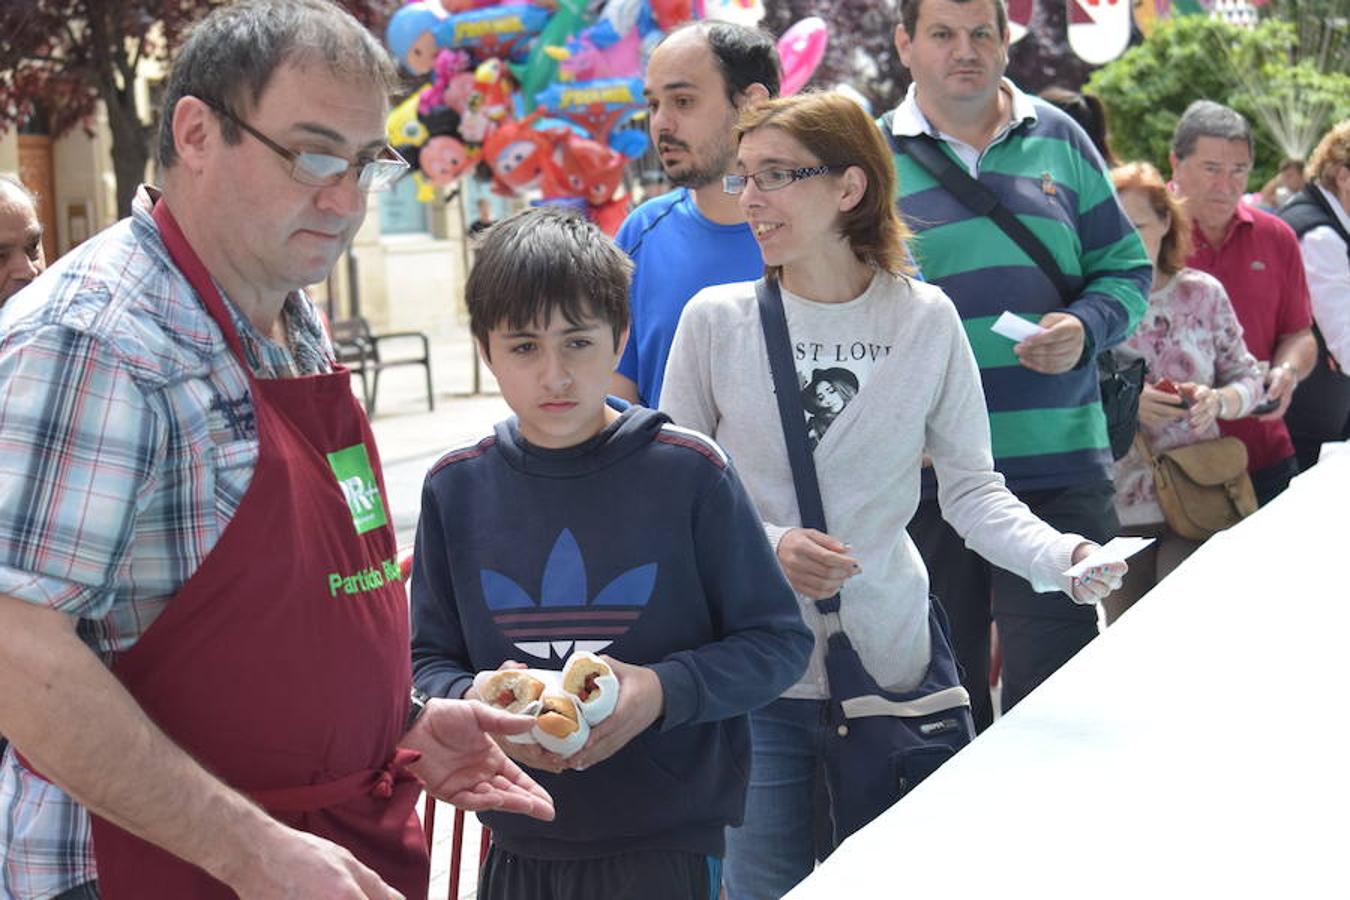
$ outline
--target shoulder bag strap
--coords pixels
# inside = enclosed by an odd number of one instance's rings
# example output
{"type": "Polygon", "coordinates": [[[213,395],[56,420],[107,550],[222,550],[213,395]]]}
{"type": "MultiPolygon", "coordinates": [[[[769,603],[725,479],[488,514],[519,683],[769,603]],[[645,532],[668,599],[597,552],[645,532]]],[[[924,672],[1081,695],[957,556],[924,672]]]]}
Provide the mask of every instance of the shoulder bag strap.
{"type": "Polygon", "coordinates": [[[1148,442],[1142,429],[1136,431],[1134,442],[1139,449],[1148,465],[1151,469],[1157,467],[1157,459],[1148,442]]]}
{"type": "MultiPolygon", "coordinates": [[[[760,315],[781,423],[792,473],[802,526],[827,533],[827,528],[814,460],[805,425],[805,412],[801,404],[800,395],[780,288],[776,281],[761,278],[755,285],[760,315]]],[[[838,593],[829,599],[816,601],[817,609],[823,614],[839,611],[840,599],[838,593]]]]}
{"type": "Polygon", "coordinates": [[[974,178],[944,152],[934,138],[927,134],[919,136],[894,136],[894,144],[928,172],[944,189],[975,214],[989,218],[1038,266],[1052,283],[1066,305],[1073,300],[1074,293],[1066,276],[1044,243],[1003,204],[997,194],[974,178]]]}

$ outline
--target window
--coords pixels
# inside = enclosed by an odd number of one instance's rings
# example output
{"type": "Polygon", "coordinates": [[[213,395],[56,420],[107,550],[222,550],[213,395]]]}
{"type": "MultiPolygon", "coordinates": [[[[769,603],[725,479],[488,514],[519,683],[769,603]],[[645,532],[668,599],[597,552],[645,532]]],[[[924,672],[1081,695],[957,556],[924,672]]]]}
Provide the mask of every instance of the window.
{"type": "Polygon", "coordinates": [[[428,206],[418,201],[416,180],[409,174],[400,180],[391,190],[378,195],[379,215],[381,233],[385,235],[424,234],[429,231],[428,218],[428,206]]]}

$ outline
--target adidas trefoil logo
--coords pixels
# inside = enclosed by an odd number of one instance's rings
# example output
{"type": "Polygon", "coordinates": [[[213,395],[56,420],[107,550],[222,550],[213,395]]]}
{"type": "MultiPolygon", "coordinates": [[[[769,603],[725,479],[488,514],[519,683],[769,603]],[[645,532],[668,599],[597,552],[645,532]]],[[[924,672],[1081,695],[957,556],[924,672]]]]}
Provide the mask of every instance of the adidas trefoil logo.
{"type": "Polygon", "coordinates": [[[639,565],[620,574],[589,599],[584,561],[577,540],[568,528],[558,535],[544,568],[538,603],[516,581],[498,572],[484,568],[480,574],[483,596],[496,624],[517,649],[540,660],[565,659],[573,649],[598,653],[629,630],[649,601],[654,588],[658,564],[639,565]]]}

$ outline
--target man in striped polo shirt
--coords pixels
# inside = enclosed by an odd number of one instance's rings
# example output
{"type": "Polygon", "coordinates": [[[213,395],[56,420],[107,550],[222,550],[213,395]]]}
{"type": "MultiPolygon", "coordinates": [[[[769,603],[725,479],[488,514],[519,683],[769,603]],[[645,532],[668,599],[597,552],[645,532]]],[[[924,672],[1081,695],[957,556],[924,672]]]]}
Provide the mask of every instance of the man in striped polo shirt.
{"type": "MultiPolygon", "coordinates": [[[[925,277],[947,291],[961,315],[982,373],[996,466],[1014,492],[1051,526],[1105,543],[1119,527],[1112,507],[1111,454],[1099,394],[1095,355],[1127,338],[1144,313],[1152,270],[1142,244],[1117,201],[1102,160],[1080,128],[1059,110],[1028,96],[1003,77],[1008,58],[1009,33],[1003,0],[906,0],[895,34],[896,46],[914,81],[905,99],[882,124],[895,147],[903,138],[930,135],[944,154],[991,191],[1048,249],[1069,283],[1071,296],[1063,297],[1050,277],[989,218],[972,212],[906,153],[896,152],[900,210],[915,235],[911,249],[925,277]],[[1006,309],[1045,328],[1045,332],[1017,343],[992,333],[989,326],[1006,309]]],[[[929,469],[923,501],[910,527],[927,563],[933,587],[952,621],[957,653],[964,667],[979,727],[993,720],[987,688],[991,605],[1004,651],[1002,706],[1005,712],[1097,634],[1096,609],[1073,604],[1065,595],[1036,595],[1026,581],[990,565],[970,551],[941,518],[929,469]]]]}

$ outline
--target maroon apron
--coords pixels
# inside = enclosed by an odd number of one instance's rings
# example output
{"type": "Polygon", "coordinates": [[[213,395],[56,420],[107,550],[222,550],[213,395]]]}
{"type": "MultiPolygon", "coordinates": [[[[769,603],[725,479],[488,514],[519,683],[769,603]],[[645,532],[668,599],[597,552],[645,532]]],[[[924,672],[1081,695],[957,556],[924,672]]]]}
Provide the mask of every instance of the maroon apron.
{"type": "MultiPolygon", "coordinates": [[[[408,612],[375,444],[365,415],[352,395],[347,372],[293,378],[256,379],[246,360],[235,326],[209,275],[162,201],[152,213],[171,257],[201,298],[249,378],[260,452],[250,486],[216,546],[138,642],[111,669],[145,711],[179,746],[228,784],[251,797],[281,822],[341,844],[408,898],[425,898],[430,864],[415,807],[421,784],[403,768],[415,755],[397,748],[407,716],[411,673],[408,612]]],[[[151,897],[230,898],[234,893],[201,870],[93,816],[93,841],[102,896],[108,900],[151,897]]]]}

